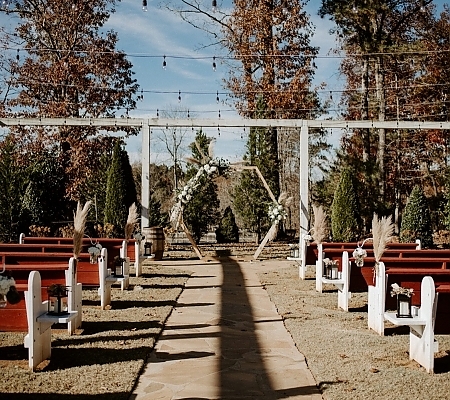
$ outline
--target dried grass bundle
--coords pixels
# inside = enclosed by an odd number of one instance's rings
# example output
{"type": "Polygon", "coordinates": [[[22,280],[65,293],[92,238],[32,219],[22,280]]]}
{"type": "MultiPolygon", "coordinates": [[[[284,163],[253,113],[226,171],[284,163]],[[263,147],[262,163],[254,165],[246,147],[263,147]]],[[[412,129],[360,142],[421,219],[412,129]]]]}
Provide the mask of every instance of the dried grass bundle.
{"type": "Polygon", "coordinates": [[[283,207],[287,208],[291,206],[293,201],[293,197],[288,197],[287,192],[282,192],[279,197],[278,202],[279,204],[283,205],[283,207]]]}
{"type": "Polygon", "coordinates": [[[386,249],[386,245],[391,241],[394,230],[394,226],[391,216],[387,217],[382,217],[380,220],[375,212],[374,214],[372,223],[373,245],[374,255],[376,262],[379,262],[383,254],[386,249]]]}
{"type": "Polygon", "coordinates": [[[82,242],[84,234],[86,220],[89,209],[92,203],[91,201],[87,201],[82,209],[79,201],[77,207],[76,213],[74,213],[74,222],[73,245],[73,254],[75,258],[78,258],[81,252],[82,248],[82,242]]]}
{"type": "Polygon", "coordinates": [[[329,231],[327,221],[327,216],[322,206],[317,206],[313,205],[314,221],[313,226],[311,230],[314,241],[318,244],[322,243],[327,236],[329,231]]]}
{"type": "Polygon", "coordinates": [[[129,207],[129,211],[127,221],[125,227],[125,239],[127,240],[131,239],[131,237],[139,220],[139,217],[137,212],[137,208],[135,203],[134,203],[129,207]]]}

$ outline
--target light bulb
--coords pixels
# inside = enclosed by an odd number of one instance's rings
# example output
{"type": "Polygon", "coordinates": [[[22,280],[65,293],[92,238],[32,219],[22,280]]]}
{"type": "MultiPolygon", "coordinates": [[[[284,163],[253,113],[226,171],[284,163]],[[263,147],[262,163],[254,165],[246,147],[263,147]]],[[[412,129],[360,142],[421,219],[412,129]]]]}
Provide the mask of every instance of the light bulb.
{"type": "Polygon", "coordinates": [[[142,0],[142,9],[145,13],[146,12],[148,11],[147,6],[147,0],[142,0]]]}
{"type": "Polygon", "coordinates": [[[163,69],[166,69],[167,64],[166,63],[166,57],[164,54],[163,58],[164,56],[163,61],[163,65],[162,63],[163,69]]]}
{"type": "Polygon", "coordinates": [[[215,60],[215,56],[213,57],[213,61],[212,65],[213,71],[216,71],[217,66],[215,60]]]}
{"type": "Polygon", "coordinates": [[[217,7],[217,2],[216,0],[212,0],[212,11],[215,12],[217,7]]]}
{"type": "Polygon", "coordinates": [[[216,102],[219,103],[220,102],[218,90],[217,93],[216,102]]]}

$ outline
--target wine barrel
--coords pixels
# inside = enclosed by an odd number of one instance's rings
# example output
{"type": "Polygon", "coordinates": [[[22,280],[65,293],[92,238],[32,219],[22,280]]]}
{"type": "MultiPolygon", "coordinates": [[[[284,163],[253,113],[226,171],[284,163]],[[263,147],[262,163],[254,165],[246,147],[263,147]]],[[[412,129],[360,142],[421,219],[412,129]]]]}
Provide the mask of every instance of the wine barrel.
{"type": "Polygon", "coordinates": [[[148,227],[143,229],[143,233],[145,237],[144,241],[152,242],[152,252],[155,256],[154,260],[162,260],[165,247],[165,238],[164,231],[162,227],[148,227]]]}

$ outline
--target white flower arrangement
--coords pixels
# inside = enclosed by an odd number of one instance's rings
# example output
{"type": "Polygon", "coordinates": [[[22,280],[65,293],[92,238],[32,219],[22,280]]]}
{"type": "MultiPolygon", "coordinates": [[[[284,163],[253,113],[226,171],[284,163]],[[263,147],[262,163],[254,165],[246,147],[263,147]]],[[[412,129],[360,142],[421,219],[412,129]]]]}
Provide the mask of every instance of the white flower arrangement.
{"type": "Polygon", "coordinates": [[[136,232],[138,233],[134,233],[133,238],[138,241],[142,241],[145,237],[141,232],[136,232]]]}
{"type": "Polygon", "coordinates": [[[10,291],[11,287],[14,287],[15,285],[15,280],[11,277],[0,275],[0,295],[4,297],[10,291]]]}
{"type": "Polygon", "coordinates": [[[177,197],[178,201],[186,205],[191,200],[196,189],[201,185],[201,181],[203,177],[207,178],[218,172],[220,164],[218,160],[211,159],[208,163],[200,167],[195,176],[190,179],[180,192],[177,197]]]}
{"type": "Polygon", "coordinates": [[[272,224],[277,224],[281,221],[285,219],[287,215],[286,211],[282,205],[278,203],[274,204],[269,205],[269,209],[268,213],[269,217],[271,220],[272,224]]]}
{"type": "Polygon", "coordinates": [[[88,248],[88,252],[90,256],[90,262],[91,264],[95,264],[97,261],[101,253],[102,245],[98,243],[88,248]]]}
{"type": "Polygon", "coordinates": [[[412,288],[404,288],[400,286],[396,283],[395,283],[391,285],[392,290],[391,291],[391,296],[402,295],[407,295],[405,296],[410,297],[414,294],[412,288]]]}
{"type": "Polygon", "coordinates": [[[364,258],[367,257],[367,251],[361,247],[359,245],[353,252],[352,254],[355,259],[355,263],[358,267],[362,267],[364,264],[364,258]]]}
{"type": "Polygon", "coordinates": [[[326,266],[333,266],[338,264],[339,263],[335,260],[329,259],[330,258],[325,258],[324,257],[323,262],[326,266]]]}

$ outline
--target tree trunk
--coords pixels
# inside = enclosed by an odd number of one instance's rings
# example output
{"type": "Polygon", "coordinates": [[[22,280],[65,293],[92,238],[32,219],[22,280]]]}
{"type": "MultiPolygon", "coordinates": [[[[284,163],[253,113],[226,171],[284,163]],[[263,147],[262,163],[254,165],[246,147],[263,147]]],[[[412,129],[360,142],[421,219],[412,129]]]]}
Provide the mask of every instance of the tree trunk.
{"type": "MultiPolygon", "coordinates": [[[[383,61],[382,56],[377,56],[375,66],[376,93],[378,104],[378,121],[385,121],[386,111],[386,102],[384,88],[384,80],[383,61]]],[[[379,170],[379,179],[380,201],[384,203],[385,197],[385,165],[384,161],[385,157],[386,137],[386,131],[383,127],[378,130],[379,139],[378,143],[377,162],[379,170]]]]}
{"type": "MultiPolygon", "coordinates": [[[[361,116],[361,120],[367,120],[369,116],[368,110],[369,104],[369,59],[365,55],[362,62],[362,78],[361,85],[362,93],[361,116]]],[[[369,129],[362,129],[363,145],[363,152],[362,159],[363,157],[363,162],[367,162],[369,160],[370,150],[370,133],[369,129]]]]}

